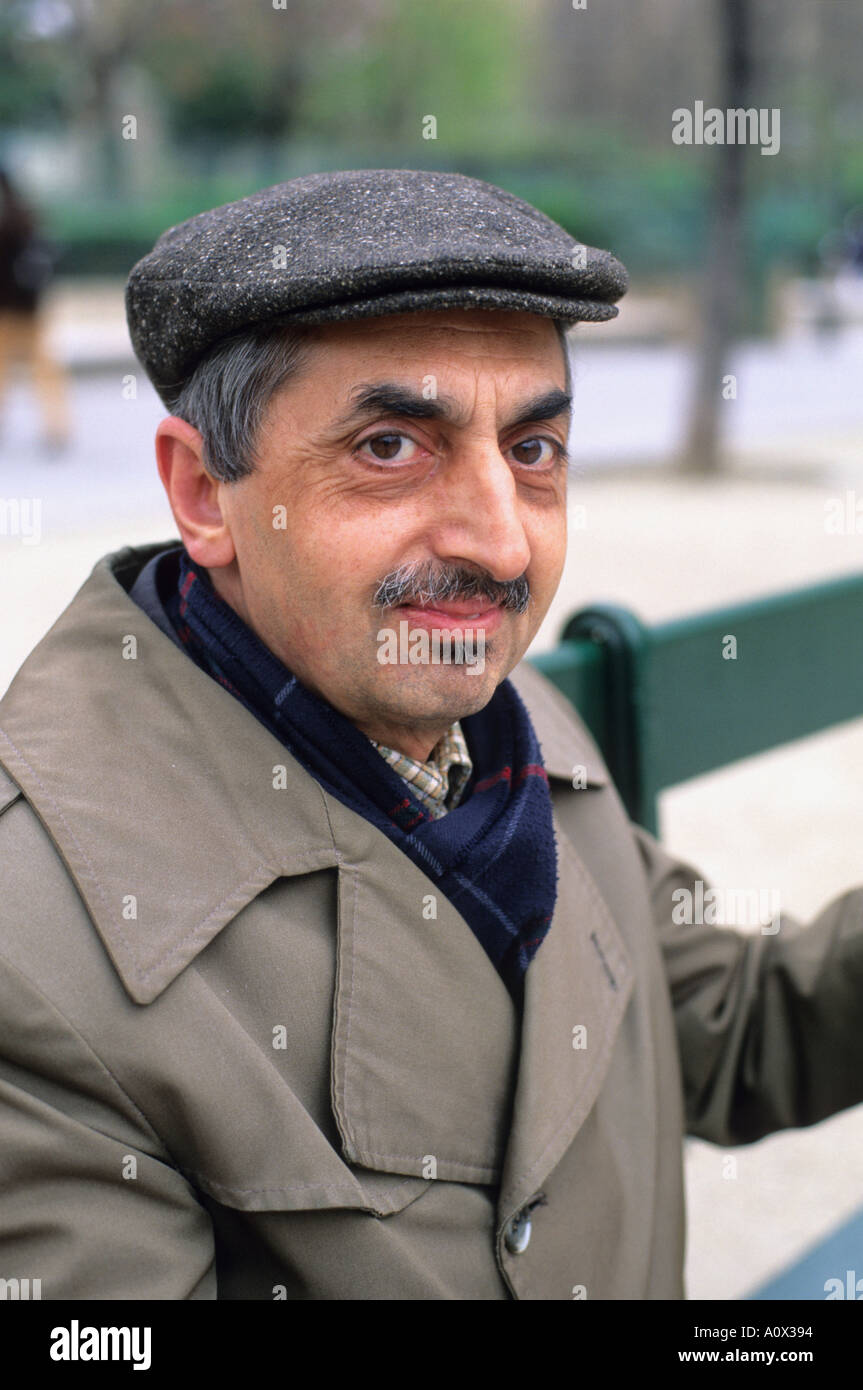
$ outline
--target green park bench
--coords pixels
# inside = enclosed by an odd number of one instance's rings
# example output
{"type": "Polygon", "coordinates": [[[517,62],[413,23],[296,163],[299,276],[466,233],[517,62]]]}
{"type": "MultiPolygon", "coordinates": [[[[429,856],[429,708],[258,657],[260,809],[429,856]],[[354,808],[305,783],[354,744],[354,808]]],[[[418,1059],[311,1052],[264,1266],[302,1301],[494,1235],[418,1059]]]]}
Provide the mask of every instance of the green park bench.
{"type": "MultiPolygon", "coordinates": [[[[863,573],[648,627],[629,610],[610,605],[590,606],[568,619],[557,648],[530,660],[574,704],[598,743],[631,819],[657,834],[659,794],[665,789],[728,764],[863,715],[863,573]]],[[[847,1269],[859,1272],[863,1298],[863,1210],[750,1298],[763,1299],[824,1299],[827,1280],[847,1269]]]]}
{"type": "Polygon", "coordinates": [[[592,606],[575,614],[567,623],[555,650],[532,658],[532,663],[573,702],[599,745],[631,818],[656,833],[658,794],[667,787],[863,714],[863,574],[647,627],[629,610],[609,605],[592,606]]]}

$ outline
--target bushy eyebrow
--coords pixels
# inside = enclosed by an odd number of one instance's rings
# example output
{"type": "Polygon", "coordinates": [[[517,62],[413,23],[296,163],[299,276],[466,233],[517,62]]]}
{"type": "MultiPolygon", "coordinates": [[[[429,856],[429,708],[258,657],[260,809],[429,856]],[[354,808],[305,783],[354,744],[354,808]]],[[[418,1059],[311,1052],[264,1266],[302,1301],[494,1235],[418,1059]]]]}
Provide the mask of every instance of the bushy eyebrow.
{"type": "MultiPolygon", "coordinates": [[[[379,383],[358,385],[352,393],[353,408],[334,423],[333,429],[340,430],[358,424],[364,418],[388,415],[417,419],[441,420],[458,426],[468,423],[454,400],[444,395],[429,400],[420,393],[396,383],[379,383]]],[[[572,396],[559,388],[555,387],[518,405],[512,417],[505,421],[503,428],[508,429],[524,424],[550,420],[571,412],[572,396]]]]}

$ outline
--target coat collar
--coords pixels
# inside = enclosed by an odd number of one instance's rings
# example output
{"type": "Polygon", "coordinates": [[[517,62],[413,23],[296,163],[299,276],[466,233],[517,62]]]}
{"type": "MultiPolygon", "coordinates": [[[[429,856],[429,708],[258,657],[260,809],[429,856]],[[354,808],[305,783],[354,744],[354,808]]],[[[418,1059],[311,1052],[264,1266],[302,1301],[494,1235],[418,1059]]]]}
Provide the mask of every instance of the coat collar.
{"type": "Polygon", "coordinates": [[[76,883],[104,945],[130,996],[139,1004],[151,1003],[233,917],[275,879],[335,865],[340,857],[330,830],[324,793],[263,726],[156,627],[125,591],[144,562],[164,546],[149,546],[104,557],[64,613],[22,667],[0,704],[0,758],[37,812],[76,883]]]}
{"type": "MultiPolygon", "coordinates": [[[[422,914],[433,884],[373,826],[329,796],[242,705],[197,667],[130,599],[127,591],[142,566],[164,543],[106,556],[22,668],[0,705],[0,759],[31,802],[71,873],[115,968],[135,1003],[151,1003],[239,911],[276,879],[336,867],[339,879],[339,946],[332,1048],[333,1106],[347,1157],[362,1166],[423,1177],[430,1157],[440,1179],[503,1183],[501,1202],[514,1209],[534,1192],[560,1156],[596,1097],[631,986],[631,969],[616,926],[590,876],[555,821],[560,879],[558,906],[547,938],[528,971],[524,1021],[521,1031],[508,992],[475,937],[449,902],[438,894],[434,919],[422,914]],[[572,1028],[586,1028],[588,1048],[573,1051],[572,1028]],[[380,1058],[387,1058],[387,1087],[381,1085],[380,1058]]],[[[586,767],[588,786],[604,786],[608,774],[570,706],[524,662],[511,676],[531,713],[551,780],[569,783],[575,763],[586,767]]]]}

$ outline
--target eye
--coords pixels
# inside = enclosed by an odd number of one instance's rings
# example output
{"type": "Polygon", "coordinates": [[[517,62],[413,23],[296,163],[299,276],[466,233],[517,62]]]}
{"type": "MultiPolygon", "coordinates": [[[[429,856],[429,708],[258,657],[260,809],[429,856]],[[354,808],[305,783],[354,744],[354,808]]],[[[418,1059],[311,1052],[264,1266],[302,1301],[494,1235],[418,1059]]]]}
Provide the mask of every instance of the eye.
{"type": "Polygon", "coordinates": [[[550,468],[555,461],[563,457],[564,452],[563,447],[558,441],[542,437],[534,437],[521,441],[512,447],[511,452],[515,457],[516,462],[522,466],[538,470],[550,468]]]}
{"type": "Polygon", "coordinates": [[[358,447],[358,451],[370,450],[364,456],[371,461],[392,464],[404,464],[414,462],[418,456],[419,446],[409,436],[395,432],[386,432],[366,438],[358,447]]]}

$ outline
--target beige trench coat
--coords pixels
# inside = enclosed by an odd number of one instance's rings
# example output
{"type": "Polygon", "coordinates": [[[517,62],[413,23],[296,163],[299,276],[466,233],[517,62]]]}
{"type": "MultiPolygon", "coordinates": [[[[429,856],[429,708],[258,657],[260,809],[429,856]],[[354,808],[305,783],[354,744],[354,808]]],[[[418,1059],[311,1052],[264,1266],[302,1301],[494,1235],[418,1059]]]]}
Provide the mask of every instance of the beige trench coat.
{"type": "Polygon", "coordinates": [[[785,917],[774,935],[673,924],[671,892],[698,876],[628,821],[601,760],[573,709],[526,663],[512,677],[530,708],[552,783],[560,888],[552,928],[527,973],[523,1026],[504,985],[465,921],[384,835],[325,793],[267,730],[153,625],[126,592],[157,545],[104,558],[0,701],[0,1276],[42,1280],[42,1299],[655,1299],[683,1297],[683,1131],[729,1146],[784,1126],[808,1124],[863,1099],[863,892],[839,898],[807,929],[785,917]],[[572,788],[574,766],[586,767],[587,788],[572,788]]]}

